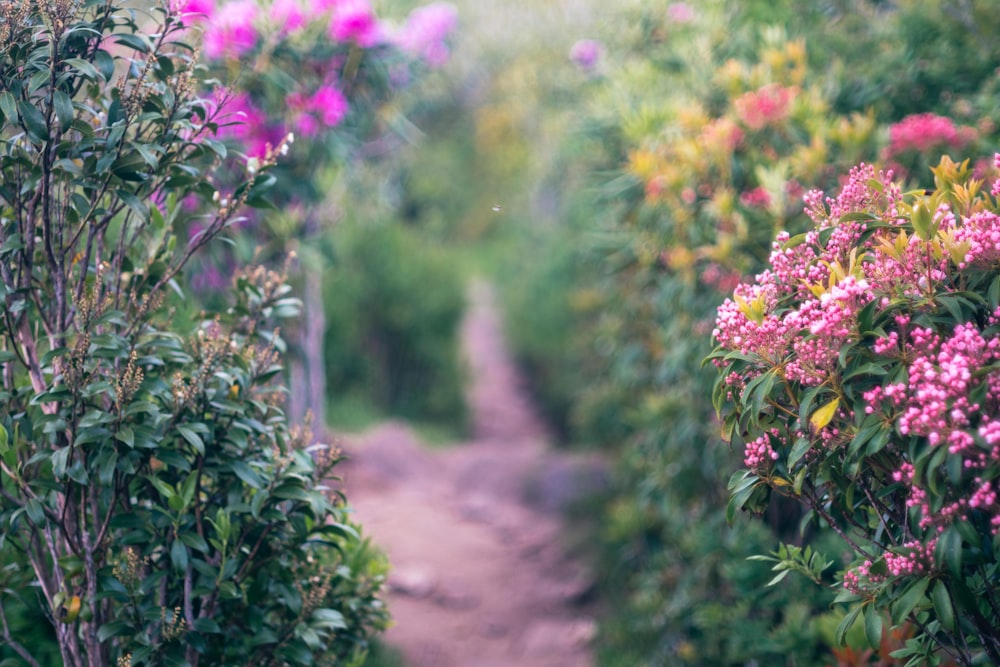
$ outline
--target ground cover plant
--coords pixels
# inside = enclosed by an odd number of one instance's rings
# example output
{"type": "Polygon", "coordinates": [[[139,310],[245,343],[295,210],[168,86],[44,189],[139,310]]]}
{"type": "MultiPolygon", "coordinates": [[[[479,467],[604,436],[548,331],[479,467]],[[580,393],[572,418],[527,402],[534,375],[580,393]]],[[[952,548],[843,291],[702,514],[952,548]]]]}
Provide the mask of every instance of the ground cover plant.
{"type": "Polygon", "coordinates": [[[183,273],[187,262],[238,225],[245,204],[260,205],[272,179],[269,172],[288,147],[291,137],[280,137],[257,153],[234,156],[218,138],[231,90],[219,88],[215,97],[204,97],[191,26],[184,20],[193,3],[153,3],[141,10],[117,2],[60,0],[48,3],[0,3],[0,114],[0,294],[6,303],[0,326],[0,538],[4,579],[0,593],[0,636],[4,658],[35,666],[52,659],[53,645],[64,665],[189,664],[310,664],[361,659],[370,636],[387,622],[379,594],[386,565],[346,519],[342,498],[329,485],[340,454],[313,441],[306,427],[291,425],[284,412],[279,321],[298,313],[282,271],[248,266],[221,286],[226,306],[190,324],[174,312],[190,295],[183,273]],[[52,634],[14,635],[29,612],[48,620],[52,634]]]}
{"type": "MultiPolygon", "coordinates": [[[[745,470],[732,476],[730,511],[762,512],[771,492],[796,499],[811,511],[805,516],[837,531],[854,557],[841,575],[838,602],[854,603],[839,629],[841,637],[860,614],[871,646],[879,649],[884,627],[915,626],[914,636],[892,655],[911,665],[997,663],[1000,659],[997,577],[1000,558],[1000,509],[996,487],[1000,464],[997,432],[1000,299],[1000,214],[1000,182],[973,178],[968,161],[958,164],[945,157],[934,170],[936,189],[903,194],[890,175],[864,165],[854,169],[836,200],[815,191],[805,197],[815,228],[794,238],[783,232],[774,242],[769,267],[752,282],[742,283],[720,308],[714,337],[720,348],[711,356],[720,371],[714,398],[731,444],[743,446],[745,470]]],[[[796,549],[776,558],[778,571],[802,570],[817,578],[832,562],[805,563],[796,549]]]]}

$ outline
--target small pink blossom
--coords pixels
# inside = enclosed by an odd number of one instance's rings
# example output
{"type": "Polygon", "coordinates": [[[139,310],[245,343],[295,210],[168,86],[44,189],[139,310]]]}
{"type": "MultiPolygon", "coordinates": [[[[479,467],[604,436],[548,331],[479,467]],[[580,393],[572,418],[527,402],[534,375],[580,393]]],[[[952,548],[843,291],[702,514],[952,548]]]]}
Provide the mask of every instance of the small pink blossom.
{"type": "Polygon", "coordinates": [[[592,39],[582,39],[573,44],[569,54],[570,60],[582,69],[589,71],[595,69],[602,57],[604,49],[601,43],[592,39]]]}
{"type": "Polygon", "coordinates": [[[332,5],[332,13],[329,26],[329,33],[332,38],[341,42],[353,42],[360,46],[367,48],[378,44],[382,39],[382,30],[374,11],[368,0],[339,0],[332,5]]]}
{"type": "Polygon", "coordinates": [[[325,126],[332,127],[338,124],[346,116],[348,109],[348,100],[338,88],[331,86],[323,86],[314,93],[309,102],[309,107],[319,118],[325,126]]]}
{"type": "Polygon", "coordinates": [[[771,196],[766,189],[762,187],[758,187],[752,190],[744,192],[740,195],[740,203],[747,208],[765,208],[769,206],[771,202],[771,196]]]}
{"type": "Polygon", "coordinates": [[[278,26],[280,34],[284,36],[300,29],[306,24],[306,17],[300,4],[299,0],[274,0],[269,11],[269,18],[272,24],[278,26]]]}
{"type": "Polygon", "coordinates": [[[258,5],[252,0],[239,0],[225,4],[214,13],[206,25],[203,39],[205,55],[211,59],[237,59],[254,49],[258,39],[258,33],[254,25],[258,12],[258,5]]]}
{"type": "Polygon", "coordinates": [[[682,24],[692,23],[696,17],[695,11],[688,3],[682,2],[673,2],[667,8],[667,18],[671,23],[682,24]]]}
{"type": "Polygon", "coordinates": [[[764,86],[756,91],[746,93],[735,100],[734,105],[741,121],[749,128],[753,130],[760,130],[767,126],[779,123],[786,118],[789,112],[791,103],[798,93],[797,89],[792,87],[785,87],[773,83],[764,86]]]}
{"type": "Polygon", "coordinates": [[[197,23],[210,18],[215,13],[215,4],[214,0],[179,0],[175,6],[175,12],[186,22],[197,23]]]}
{"type": "Polygon", "coordinates": [[[445,2],[436,2],[417,8],[410,13],[404,26],[394,37],[394,42],[405,52],[413,56],[421,58],[431,67],[440,67],[446,63],[450,54],[446,40],[456,27],[458,19],[457,9],[452,4],[445,2]]]}

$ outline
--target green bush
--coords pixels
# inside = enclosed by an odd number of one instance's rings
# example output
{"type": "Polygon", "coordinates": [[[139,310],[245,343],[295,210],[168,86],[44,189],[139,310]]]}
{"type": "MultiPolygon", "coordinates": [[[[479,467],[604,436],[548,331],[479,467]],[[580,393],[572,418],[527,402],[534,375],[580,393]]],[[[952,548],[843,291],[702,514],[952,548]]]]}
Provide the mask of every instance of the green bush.
{"type": "Polygon", "coordinates": [[[210,177],[227,151],[213,136],[219,125],[213,104],[194,95],[199,68],[170,2],[143,12],[112,0],[102,2],[1,3],[0,10],[0,296],[6,304],[0,324],[0,536],[4,579],[0,594],[0,643],[32,666],[51,654],[52,646],[29,644],[39,633],[14,636],[10,619],[44,615],[53,630],[62,664],[74,667],[137,664],[309,664],[362,659],[369,637],[386,624],[386,612],[378,596],[387,566],[347,521],[342,497],[328,486],[340,454],[312,442],[307,429],[291,427],[283,411],[278,321],[299,312],[282,275],[259,268],[236,272],[224,287],[228,308],[190,326],[174,317],[174,306],[185,300],[183,270],[191,256],[232,229],[243,204],[261,204],[281,143],[232,175],[233,189],[219,189],[210,177]],[[188,237],[193,221],[202,231],[188,237]]]}
{"type": "Polygon", "coordinates": [[[325,340],[328,384],[334,394],[360,394],[389,414],[410,419],[449,425],[459,432],[463,427],[466,413],[463,392],[463,374],[458,339],[465,298],[462,276],[446,252],[429,243],[413,230],[390,224],[345,224],[332,236],[334,262],[327,272],[325,288],[328,323],[325,340]]]}

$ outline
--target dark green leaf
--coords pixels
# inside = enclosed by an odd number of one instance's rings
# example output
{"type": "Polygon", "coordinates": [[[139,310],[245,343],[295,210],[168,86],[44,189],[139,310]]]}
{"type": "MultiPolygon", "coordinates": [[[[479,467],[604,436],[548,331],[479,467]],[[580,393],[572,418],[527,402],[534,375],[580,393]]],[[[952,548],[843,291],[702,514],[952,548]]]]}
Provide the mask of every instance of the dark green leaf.
{"type": "Polygon", "coordinates": [[[787,464],[787,468],[791,471],[803,456],[808,452],[812,445],[812,443],[810,439],[806,437],[801,437],[796,440],[788,456],[787,464]]]}
{"type": "Polygon", "coordinates": [[[17,106],[21,119],[30,137],[37,143],[41,143],[47,141],[49,136],[45,118],[38,108],[26,101],[19,101],[17,106]]]}
{"type": "Polygon", "coordinates": [[[53,91],[53,105],[57,115],[60,125],[63,130],[67,130],[73,122],[74,116],[74,111],[72,102],[69,96],[60,90],[53,91]]]}
{"type": "Polygon", "coordinates": [[[63,62],[78,72],[84,78],[92,80],[96,80],[98,77],[98,72],[90,62],[79,58],[69,58],[63,61],[63,62]]]}
{"type": "Polygon", "coordinates": [[[865,607],[864,624],[866,640],[871,648],[878,650],[881,644],[883,629],[883,619],[881,613],[881,608],[873,604],[865,607]]]}
{"type": "Polygon", "coordinates": [[[113,637],[133,634],[135,631],[133,627],[130,623],[123,621],[115,621],[103,625],[98,629],[97,636],[99,642],[104,642],[113,637]]]}
{"type": "Polygon", "coordinates": [[[891,605],[893,626],[898,625],[904,621],[918,604],[922,603],[926,591],[931,580],[927,578],[919,578],[911,584],[906,589],[891,605]]]}
{"type": "Polygon", "coordinates": [[[955,621],[954,612],[950,597],[946,585],[943,580],[938,579],[932,591],[931,597],[937,618],[945,629],[949,631],[955,631],[955,621]]]}
{"type": "Polygon", "coordinates": [[[836,629],[835,634],[835,641],[838,646],[844,646],[846,642],[846,635],[864,609],[862,606],[857,606],[848,613],[842,620],[836,629]]]}
{"type": "Polygon", "coordinates": [[[17,102],[13,94],[8,91],[0,92],[0,110],[2,112],[8,123],[12,124],[16,123],[18,119],[17,102]]]}

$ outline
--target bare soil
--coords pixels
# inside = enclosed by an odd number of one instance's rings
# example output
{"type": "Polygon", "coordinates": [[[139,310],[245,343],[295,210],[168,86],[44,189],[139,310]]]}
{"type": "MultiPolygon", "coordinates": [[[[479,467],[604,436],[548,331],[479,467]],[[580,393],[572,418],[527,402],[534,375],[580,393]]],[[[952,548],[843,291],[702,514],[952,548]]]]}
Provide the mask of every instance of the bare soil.
{"type": "Polygon", "coordinates": [[[476,284],[470,291],[470,307],[461,333],[469,370],[469,400],[472,413],[472,440],[455,446],[427,448],[404,423],[385,423],[343,444],[350,459],[344,472],[346,494],[367,534],[387,552],[393,567],[390,577],[388,601],[394,621],[384,640],[401,651],[412,667],[585,667],[593,664],[589,646],[596,628],[588,604],[593,581],[584,564],[566,552],[562,510],[596,486],[607,483],[603,464],[593,457],[552,451],[549,434],[531,404],[521,378],[506,348],[494,296],[488,285],[476,284]]]}

